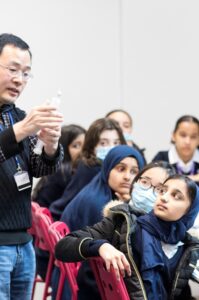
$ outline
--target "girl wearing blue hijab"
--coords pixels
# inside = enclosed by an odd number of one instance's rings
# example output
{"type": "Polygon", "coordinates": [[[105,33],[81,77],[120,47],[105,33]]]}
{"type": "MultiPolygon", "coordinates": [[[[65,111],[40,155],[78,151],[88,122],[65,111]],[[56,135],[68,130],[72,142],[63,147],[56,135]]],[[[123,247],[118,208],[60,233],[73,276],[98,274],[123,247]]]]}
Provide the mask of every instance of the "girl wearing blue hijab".
{"type": "MultiPolygon", "coordinates": [[[[101,220],[103,207],[112,199],[116,199],[118,196],[122,199],[129,195],[130,198],[130,191],[133,180],[135,176],[144,166],[144,161],[140,153],[135,149],[126,145],[118,145],[111,149],[108,153],[102,164],[101,170],[86,187],[84,187],[66,207],[61,217],[61,221],[65,222],[71,230],[75,230],[80,229],[86,226],[90,226],[101,220]]],[[[81,300],[93,299],[97,300],[100,299],[89,264],[86,261],[79,270],[78,281],[79,290],[78,299],[81,300]]],[[[53,273],[53,278],[52,282],[53,294],[55,293],[59,276],[57,268],[53,273]]],[[[62,300],[70,299],[70,293],[66,285],[62,296],[62,300]]]]}
{"type": "MultiPolygon", "coordinates": [[[[132,181],[136,174],[143,168],[144,164],[143,158],[139,152],[133,148],[129,146],[125,145],[119,145],[111,149],[103,162],[101,170],[86,187],[81,190],[78,194],[65,209],[61,217],[61,221],[64,221],[69,227],[71,231],[79,229],[84,227],[89,226],[94,224],[102,219],[102,210],[104,206],[108,202],[112,199],[116,199],[115,192],[119,192],[118,190],[119,184],[116,186],[114,191],[115,177],[111,181],[109,177],[113,170],[120,162],[126,158],[131,157],[133,158],[132,162],[129,166],[129,172],[130,176],[126,179],[124,179],[124,186],[123,190],[130,193],[130,189],[132,181]]],[[[126,166],[121,165],[120,168],[124,168],[126,166]]],[[[119,170],[120,174],[124,170],[119,170]]]]}
{"type": "Polygon", "coordinates": [[[104,259],[107,269],[112,265],[118,277],[120,273],[124,276],[124,270],[130,275],[124,278],[127,289],[129,293],[130,299],[143,300],[187,300],[192,298],[186,295],[189,279],[197,276],[197,264],[199,260],[199,240],[193,237],[187,232],[193,225],[196,217],[199,211],[199,189],[195,183],[190,179],[182,175],[173,175],[166,179],[163,185],[154,187],[154,192],[157,196],[154,208],[151,212],[137,218],[130,211],[126,209],[124,204],[110,209],[110,214],[99,223],[91,227],[72,233],[59,242],[56,248],[56,257],[64,261],[79,261],[90,257],[99,255],[104,259]],[[115,230],[121,239],[115,243],[116,235],[115,230]],[[71,249],[74,250],[71,256],[71,249]]]}

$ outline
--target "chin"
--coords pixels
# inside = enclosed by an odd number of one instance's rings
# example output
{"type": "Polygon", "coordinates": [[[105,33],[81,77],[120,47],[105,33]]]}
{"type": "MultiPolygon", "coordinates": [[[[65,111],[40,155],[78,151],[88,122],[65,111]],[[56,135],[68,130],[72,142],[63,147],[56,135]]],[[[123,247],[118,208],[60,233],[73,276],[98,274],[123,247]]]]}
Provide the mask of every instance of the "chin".
{"type": "Polygon", "coordinates": [[[15,102],[17,98],[10,98],[12,99],[8,98],[10,99],[4,99],[0,102],[3,104],[11,104],[15,103],[15,102]]]}

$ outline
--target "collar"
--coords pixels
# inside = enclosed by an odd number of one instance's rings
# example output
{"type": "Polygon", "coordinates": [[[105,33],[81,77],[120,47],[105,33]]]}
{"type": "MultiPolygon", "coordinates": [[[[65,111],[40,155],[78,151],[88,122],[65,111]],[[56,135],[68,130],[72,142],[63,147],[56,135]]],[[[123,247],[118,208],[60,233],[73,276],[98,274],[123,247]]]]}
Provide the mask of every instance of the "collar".
{"type": "Polygon", "coordinates": [[[172,245],[174,244],[168,244],[161,241],[161,243],[162,249],[164,253],[168,258],[169,259],[170,259],[175,255],[178,250],[178,247],[182,246],[183,244],[184,246],[184,243],[180,241],[176,244],[172,245]]]}
{"type": "Polygon", "coordinates": [[[186,173],[190,172],[193,166],[194,161],[195,162],[199,163],[199,151],[197,148],[195,151],[192,158],[188,163],[184,163],[179,156],[176,149],[175,145],[172,144],[168,152],[169,162],[172,164],[179,164],[179,165],[183,170],[186,173]]]}
{"type": "Polygon", "coordinates": [[[15,104],[2,104],[4,105],[0,106],[0,113],[8,112],[8,111],[12,110],[15,106],[15,104]]]}

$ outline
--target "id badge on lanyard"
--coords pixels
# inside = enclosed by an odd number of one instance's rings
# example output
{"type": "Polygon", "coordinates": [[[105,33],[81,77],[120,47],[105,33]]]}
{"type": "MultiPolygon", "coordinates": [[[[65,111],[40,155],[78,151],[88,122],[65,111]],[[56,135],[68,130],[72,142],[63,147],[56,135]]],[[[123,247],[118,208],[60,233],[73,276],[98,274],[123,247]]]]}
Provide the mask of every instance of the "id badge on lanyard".
{"type": "Polygon", "coordinates": [[[31,188],[31,185],[29,177],[28,172],[24,171],[20,170],[22,171],[16,171],[18,172],[14,174],[14,179],[16,183],[18,190],[19,191],[21,191],[28,188],[31,188]]]}

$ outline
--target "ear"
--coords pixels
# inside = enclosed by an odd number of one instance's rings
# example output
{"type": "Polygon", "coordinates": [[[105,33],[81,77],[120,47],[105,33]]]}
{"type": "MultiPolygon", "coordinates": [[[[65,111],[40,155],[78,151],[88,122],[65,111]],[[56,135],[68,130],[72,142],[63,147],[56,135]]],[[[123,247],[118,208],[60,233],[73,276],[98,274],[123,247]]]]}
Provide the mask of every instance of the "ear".
{"type": "Polygon", "coordinates": [[[171,143],[174,143],[175,145],[175,133],[172,133],[171,139],[171,143]]]}

